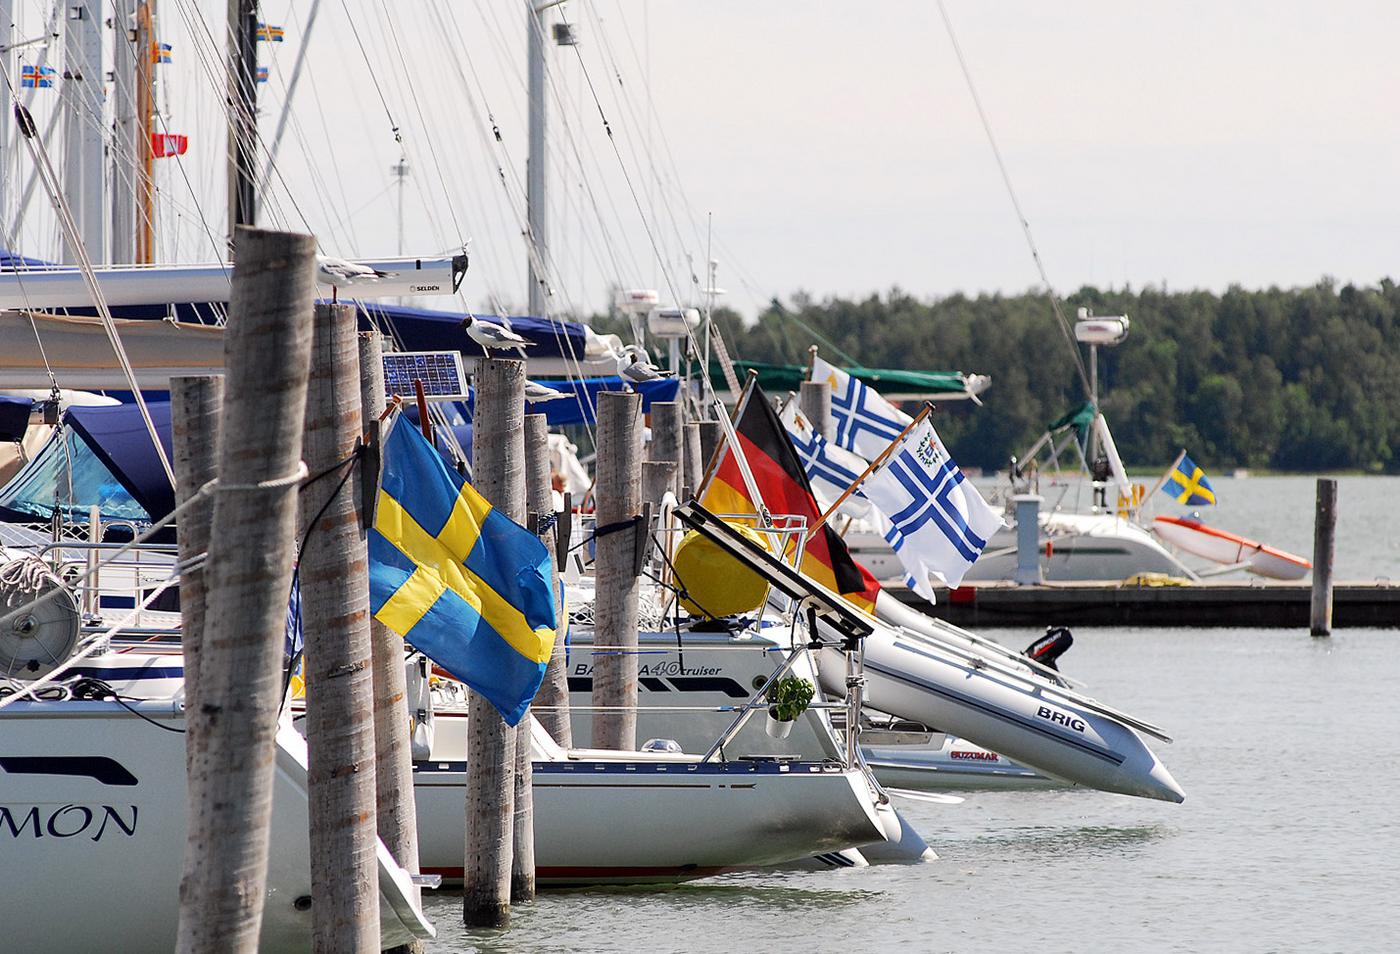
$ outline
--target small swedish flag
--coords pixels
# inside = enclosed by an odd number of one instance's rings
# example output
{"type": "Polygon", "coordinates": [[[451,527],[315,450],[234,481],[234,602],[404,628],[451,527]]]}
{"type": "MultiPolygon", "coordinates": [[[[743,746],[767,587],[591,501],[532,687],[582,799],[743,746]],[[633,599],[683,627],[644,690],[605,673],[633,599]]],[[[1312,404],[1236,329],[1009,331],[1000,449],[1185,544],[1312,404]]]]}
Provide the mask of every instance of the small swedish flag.
{"type": "Polygon", "coordinates": [[[438,664],[491,702],[509,725],[518,725],[540,685],[557,633],[549,552],[536,536],[504,516],[454,472],[414,427],[400,421],[383,440],[383,464],[375,523],[369,542],[371,605],[374,616],[438,664]]]}
{"type": "Polygon", "coordinates": [[[1178,502],[1189,506],[1212,505],[1216,503],[1215,494],[1203,470],[1183,451],[1175,467],[1171,470],[1161,489],[1178,502]]]}

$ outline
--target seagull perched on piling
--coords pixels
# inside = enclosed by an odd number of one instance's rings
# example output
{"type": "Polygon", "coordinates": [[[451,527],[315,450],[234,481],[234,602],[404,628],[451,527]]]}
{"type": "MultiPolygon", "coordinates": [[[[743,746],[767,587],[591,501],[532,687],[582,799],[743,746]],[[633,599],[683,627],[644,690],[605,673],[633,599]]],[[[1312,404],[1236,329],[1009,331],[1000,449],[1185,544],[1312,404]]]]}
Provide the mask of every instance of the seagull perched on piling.
{"type": "Polygon", "coordinates": [[[524,358],[525,354],[523,349],[534,344],[505,327],[495,324],[478,321],[472,316],[468,315],[463,320],[461,326],[471,340],[478,344],[489,354],[494,350],[515,350],[524,358]]]}
{"type": "Polygon", "coordinates": [[[636,351],[629,351],[617,359],[617,368],[619,376],[629,385],[634,385],[660,380],[669,377],[669,373],[663,373],[636,351]]]}
{"type": "Polygon", "coordinates": [[[573,396],[537,382],[527,380],[524,389],[525,400],[531,403],[552,401],[573,396]]]}

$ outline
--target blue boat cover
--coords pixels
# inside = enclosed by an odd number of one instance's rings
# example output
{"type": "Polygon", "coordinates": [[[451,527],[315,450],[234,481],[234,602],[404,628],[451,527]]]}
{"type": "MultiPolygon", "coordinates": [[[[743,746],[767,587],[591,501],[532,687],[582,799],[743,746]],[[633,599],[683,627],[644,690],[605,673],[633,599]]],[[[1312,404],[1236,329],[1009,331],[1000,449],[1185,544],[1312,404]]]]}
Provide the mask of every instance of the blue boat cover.
{"type": "MultiPolygon", "coordinates": [[[[581,381],[548,380],[539,382],[566,394],[573,392],[574,398],[527,404],[528,413],[544,413],[550,425],[555,426],[585,423],[596,424],[596,409],[598,394],[603,391],[620,391],[626,389],[621,377],[612,376],[585,379],[581,381]]],[[[642,397],[643,413],[649,413],[653,402],[658,401],[665,402],[676,401],[681,382],[673,377],[660,380],[643,383],[634,387],[642,397]]]]}
{"type": "Polygon", "coordinates": [[[17,442],[22,440],[26,434],[33,405],[33,399],[0,395],[0,442],[17,442]]]}
{"type": "MultiPolygon", "coordinates": [[[[65,416],[66,423],[80,435],[133,498],[141,505],[155,522],[174,510],[174,492],[151,442],[137,406],[133,404],[122,405],[70,407],[65,416]]],[[[171,452],[170,404],[166,401],[146,404],[168,456],[171,452]]]]}

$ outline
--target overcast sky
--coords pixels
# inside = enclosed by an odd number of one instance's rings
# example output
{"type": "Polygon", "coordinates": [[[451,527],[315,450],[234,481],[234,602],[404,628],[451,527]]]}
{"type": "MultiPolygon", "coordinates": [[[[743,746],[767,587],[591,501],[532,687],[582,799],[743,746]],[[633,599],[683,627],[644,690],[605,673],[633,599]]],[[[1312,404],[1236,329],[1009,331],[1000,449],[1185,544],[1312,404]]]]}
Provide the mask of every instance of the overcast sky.
{"type": "MultiPolygon", "coordinates": [[[[934,3],[717,0],[572,0],[563,9],[580,35],[578,50],[553,48],[552,243],[564,307],[599,310],[610,284],[690,291],[686,252],[703,265],[708,214],[729,302],[750,315],[773,294],[864,295],[896,286],[925,296],[1026,289],[1036,275],[934,3]],[[589,91],[591,82],[615,135],[610,144],[589,91]]],[[[1325,275],[1366,283],[1396,273],[1400,254],[1400,4],[1259,2],[1145,4],[948,1],[947,5],[1053,282],[1064,293],[1082,285],[1164,284],[1171,288],[1310,284],[1325,275]]],[[[287,43],[262,45],[272,80],[263,88],[262,133],[272,139],[299,48],[307,46],[306,71],[294,100],[266,220],[316,232],[325,251],[350,257],[394,254],[397,206],[388,171],[400,152],[390,129],[397,124],[412,171],[405,194],[406,252],[428,255],[470,238],[474,263],[463,293],[470,306],[523,302],[524,5],[513,0],[324,0],[309,44],[301,34],[311,0],[266,0],[267,19],[286,25],[287,43]],[[495,143],[488,112],[503,134],[495,143]]],[[[207,260],[223,227],[221,92],[202,17],[218,28],[223,4],[161,0],[161,36],[176,41],[176,63],[160,70],[168,129],[192,134],[191,152],[162,166],[162,251],[169,258],[207,260]]],[[[26,233],[31,255],[54,238],[41,223],[26,233]]],[[[48,3],[20,0],[21,17],[41,15],[48,3]]]]}

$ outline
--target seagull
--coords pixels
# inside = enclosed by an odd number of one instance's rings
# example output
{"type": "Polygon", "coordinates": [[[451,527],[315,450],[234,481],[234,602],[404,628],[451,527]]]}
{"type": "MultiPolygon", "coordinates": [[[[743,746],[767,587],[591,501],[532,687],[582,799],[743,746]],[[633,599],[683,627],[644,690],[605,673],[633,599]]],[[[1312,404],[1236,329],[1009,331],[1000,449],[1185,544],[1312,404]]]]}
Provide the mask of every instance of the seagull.
{"type": "Polygon", "coordinates": [[[531,403],[552,401],[573,396],[537,382],[527,380],[525,386],[524,393],[526,401],[531,403]]]}
{"type": "Polygon", "coordinates": [[[384,278],[394,277],[397,273],[379,270],[366,265],[339,258],[318,255],[317,261],[319,282],[333,286],[348,286],[365,283],[376,283],[384,278]]]}
{"type": "Polygon", "coordinates": [[[494,350],[515,350],[524,358],[525,354],[523,349],[534,344],[505,327],[495,324],[477,321],[473,316],[467,315],[461,323],[462,328],[472,340],[479,345],[489,354],[494,350]]]}
{"type": "Polygon", "coordinates": [[[617,359],[617,368],[619,376],[630,385],[661,380],[671,375],[660,371],[646,360],[638,352],[632,351],[617,359]]]}

